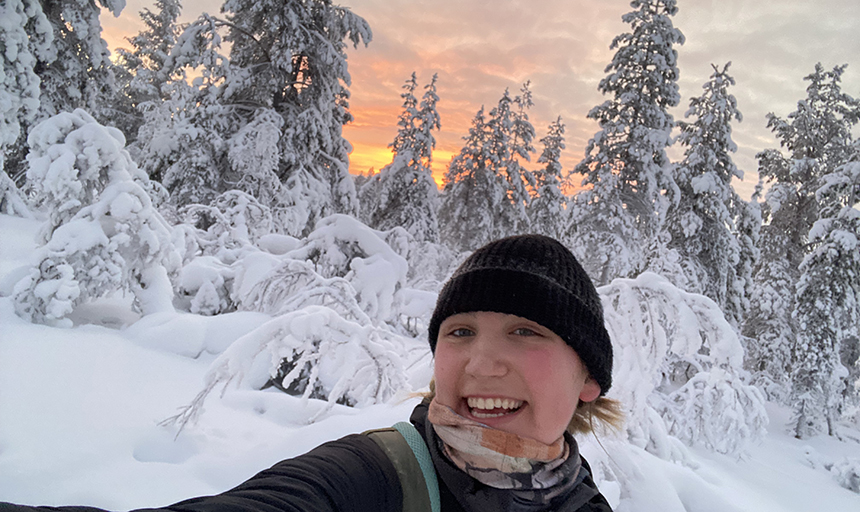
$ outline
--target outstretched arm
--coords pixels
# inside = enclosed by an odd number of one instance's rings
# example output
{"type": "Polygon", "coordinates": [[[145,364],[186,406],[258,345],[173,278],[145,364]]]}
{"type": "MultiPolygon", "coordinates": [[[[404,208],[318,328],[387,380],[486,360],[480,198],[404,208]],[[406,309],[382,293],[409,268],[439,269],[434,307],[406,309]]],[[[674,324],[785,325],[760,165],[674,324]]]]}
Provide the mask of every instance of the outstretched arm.
{"type": "MultiPolygon", "coordinates": [[[[384,512],[401,512],[402,494],[399,481],[393,466],[373,440],[364,435],[351,435],[344,438],[324,444],[301,456],[283,461],[260,473],[236,487],[219,495],[189,499],[160,509],[139,509],[143,512],[304,512],[308,511],[331,512],[357,512],[370,510],[384,512]]],[[[0,512],[105,512],[91,507],[32,507],[0,503],[0,512]]]]}

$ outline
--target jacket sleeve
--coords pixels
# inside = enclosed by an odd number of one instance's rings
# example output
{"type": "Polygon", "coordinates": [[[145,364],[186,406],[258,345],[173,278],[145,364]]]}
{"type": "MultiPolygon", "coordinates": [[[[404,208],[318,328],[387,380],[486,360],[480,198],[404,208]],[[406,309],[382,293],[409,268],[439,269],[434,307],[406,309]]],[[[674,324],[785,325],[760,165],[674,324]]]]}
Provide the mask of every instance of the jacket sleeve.
{"type": "MultiPolygon", "coordinates": [[[[364,435],[352,435],[322,445],[304,455],[283,461],[262,472],[236,487],[219,495],[195,498],[157,509],[139,509],[139,512],[304,512],[308,511],[331,512],[401,512],[402,494],[395,468],[373,440],[364,435]]],[[[104,512],[90,507],[24,507],[0,503],[0,512],[104,512]]]]}

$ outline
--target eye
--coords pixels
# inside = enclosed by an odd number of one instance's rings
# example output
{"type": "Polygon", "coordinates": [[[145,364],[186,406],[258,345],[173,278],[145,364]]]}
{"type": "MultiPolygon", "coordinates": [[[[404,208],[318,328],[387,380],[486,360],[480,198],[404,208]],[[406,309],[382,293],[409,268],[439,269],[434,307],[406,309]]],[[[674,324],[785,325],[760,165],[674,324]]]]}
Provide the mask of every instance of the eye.
{"type": "Polygon", "coordinates": [[[527,337],[536,336],[540,336],[540,333],[530,328],[526,327],[520,327],[511,332],[515,335],[520,336],[529,336],[527,337]]]}
{"type": "Polygon", "coordinates": [[[465,337],[474,336],[475,333],[470,329],[464,327],[460,327],[454,329],[449,332],[449,336],[456,337],[465,337]]]}

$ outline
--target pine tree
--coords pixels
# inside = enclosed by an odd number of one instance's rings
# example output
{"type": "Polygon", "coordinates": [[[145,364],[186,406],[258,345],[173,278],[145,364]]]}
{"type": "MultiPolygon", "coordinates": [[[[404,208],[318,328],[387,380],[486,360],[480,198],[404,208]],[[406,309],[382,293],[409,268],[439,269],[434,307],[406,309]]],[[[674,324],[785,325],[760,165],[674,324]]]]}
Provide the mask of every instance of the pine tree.
{"type": "Polygon", "coordinates": [[[540,140],[544,148],[537,162],[545,166],[534,172],[535,180],[535,195],[529,206],[529,213],[532,232],[543,234],[558,239],[563,236],[566,226],[566,196],[561,192],[562,176],[561,153],[565,148],[564,137],[565,127],[560,117],[548,126],[548,134],[540,140]]]}
{"type": "Polygon", "coordinates": [[[416,240],[439,243],[439,232],[436,211],[438,207],[438,192],[430,167],[435,140],[431,132],[440,128],[440,118],[435,106],[438,100],[436,92],[437,75],[433,76],[431,83],[426,88],[420,104],[414,94],[418,82],[414,72],[403,87],[405,92],[400,96],[404,99],[403,110],[398,121],[398,134],[390,146],[394,154],[393,162],[381,170],[379,174],[373,176],[361,191],[361,196],[365,197],[364,206],[370,211],[362,213],[371,227],[384,231],[400,226],[413,235],[416,240]]]}
{"type": "MultiPolygon", "coordinates": [[[[815,307],[797,302],[825,293],[815,281],[827,273],[820,265],[830,256],[813,256],[819,244],[810,233],[814,223],[828,215],[818,191],[851,154],[851,127],[860,120],[860,102],[841,91],[840,81],[845,66],[838,66],[826,72],[819,63],[813,73],[804,78],[810,82],[805,99],[798,102],[798,108],[784,120],[770,113],[767,124],[777,135],[788,156],[773,148],[758,154],[760,176],[771,183],[763,209],[765,224],[762,228],[760,243],[761,256],[755,277],[755,289],[744,333],[753,340],[747,363],[761,383],[773,382],[782,387],[792,387],[791,395],[798,417],[820,419],[833,401],[834,387],[827,383],[836,364],[810,375],[802,374],[797,362],[811,363],[818,357],[835,358],[832,352],[813,355],[806,352],[822,350],[821,344],[809,341],[797,321],[819,325],[825,338],[827,327],[813,319],[815,307]],[[786,382],[786,375],[791,375],[791,382],[786,382]]],[[[795,435],[809,435],[813,430],[804,430],[809,423],[805,420],[794,423],[795,435]]],[[[839,315],[840,311],[829,311],[828,315],[839,315]]]]}
{"type": "Polygon", "coordinates": [[[476,114],[472,121],[468,136],[464,137],[465,144],[458,155],[453,158],[444,177],[444,187],[442,191],[439,213],[440,234],[444,243],[456,250],[463,251],[479,247],[494,239],[492,234],[494,229],[494,212],[504,196],[491,166],[492,156],[489,150],[488,135],[483,106],[476,114]]]}
{"type": "Polygon", "coordinates": [[[844,366],[840,356],[845,353],[856,353],[860,329],[860,212],[854,208],[860,198],[860,144],[855,144],[854,158],[823,178],[824,184],[815,192],[821,203],[821,217],[814,224],[809,234],[810,243],[814,248],[804,259],[799,269],[801,273],[796,290],[794,317],[798,330],[792,352],[792,384],[791,401],[794,413],[791,426],[796,438],[807,438],[826,428],[828,435],[835,435],[835,425],[846,399],[856,402],[857,396],[856,381],[847,378],[853,373],[844,366]],[[845,350],[843,344],[853,345],[845,350]]]}
{"type": "MultiPolygon", "coordinates": [[[[101,28],[99,20],[100,9],[95,1],[62,0],[54,2],[41,2],[43,11],[54,32],[52,54],[38,63],[37,68],[42,90],[40,119],[77,108],[85,108],[101,123],[111,122],[116,113],[111,106],[116,97],[116,86],[114,65],[109,60],[110,53],[105,42],[101,37],[101,28]]],[[[98,4],[118,16],[125,5],[125,0],[99,0],[98,4]]]]}
{"type": "Polygon", "coordinates": [[[675,168],[675,180],[679,188],[678,202],[670,207],[666,226],[671,236],[668,247],[678,252],[687,268],[688,291],[704,294],[717,302],[733,326],[740,326],[748,299],[745,295],[747,276],[738,274],[742,250],[735,233],[735,221],[743,211],[743,201],[732,188],[731,181],[734,177],[742,179],[743,173],[734,164],[730,155],[738,149],[732,138],[731,120],[742,120],[735,97],[728,92],[728,87],[736,83],[728,73],[729,62],[721,70],[716,66],[701,96],[692,98],[685,117],[696,116],[693,123],[680,122],[681,132],[679,142],[685,147],[684,158],[675,168]]]}
{"type": "Polygon", "coordinates": [[[534,130],[525,111],[532,106],[531,93],[526,82],[521,90],[521,95],[514,97],[506,90],[496,107],[491,110],[486,121],[483,106],[476,115],[462,150],[452,161],[446,174],[439,217],[440,229],[443,241],[457,251],[472,250],[492,240],[529,230],[529,221],[526,209],[529,201],[527,185],[534,185],[534,176],[520,164],[520,158],[527,161],[533,149],[534,130]]]}
{"type": "MultiPolygon", "coordinates": [[[[38,2],[31,0],[10,0],[3,5],[4,26],[1,39],[4,44],[4,74],[8,73],[0,86],[0,95],[10,95],[0,102],[4,107],[0,132],[0,149],[3,153],[3,168],[18,181],[26,173],[27,138],[30,128],[40,121],[60,112],[83,108],[93,114],[100,122],[114,124],[119,114],[113,107],[117,100],[114,66],[109,59],[109,51],[105,42],[100,36],[99,7],[95,1],[62,0],[53,2],[38,2]],[[7,142],[17,127],[19,135],[15,142],[7,142]],[[23,35],[17,26],[23,27],[23,35]],[[38,85],[39,95],[35,94],[38,85]]],[[[125,4],[125,0],[99,0],[98,4],[118,16],[125,4]]]]}
{"type": "Polygon", "coordinates": [[[147,29],[140,31],[136,36],[125,38],[131,44],[132,50],[121,48],[117,50],[119,68],[117,72],[120,90],[130,109],[127,113],[129,117],[123,130],[130,145],[137,138],[137,131],[143,122],[143,116],[139,109],[146,102],[160,102],[166,98],[161,88],[169,77],[161,71],[178,37],[180,29],[176,21],[181,11],[180,0],[155,0],[156,13],[145,7],[139,14],[147,29]]]}
{"type": "Polygon", "coordinates": [[[333,213],[358,214],[358,203],[352,179],[348,172],[348,142],[342,138],[342,126],[352,120],[348,107],[350,77],[347,67],[345,39],[355,46],[371,41],[371,31],[366,21],[346,8],[333,5],[331,0],[227,0],[222,9],[227,15],[228,39],[232,44],[231,65],[244,71],[228,86],[224,100],[236,114],[261,108],[271,109],[283,118],[277,176],[284,185],[287,207],[298,211],[286,231],[295,234],[307,234],[319,219],[333,213]]]}
{"type": "MultiPolygon", "coordinates": [[[[40,88],[40,80],[35,71],[39,59],[47,59],[53,42],[53,34],[39,3],[32,0],[7,0],[0,8],[0,18],[6,21],[0,24],[0,40],[4,44],[3,59],[3,70],[0,76],[0,173],[7,169],[5,165],[7,151],[13,153],[16,147],[25,146],[26,127],[35,120],[39,110],[40,88]]],[[[12,161],[16,163],[22,162],[22,154],[12,155],[12,161]]],[[[14,166],[7,171],[14,177],[19,169],[14,166]]]]}
{"type": "Polygon", "coordinates": [[[672,142],[671,131],[675,122],[667,110],[679,103],[676,44],[684,44],[684,35],[672,25],[671,17],[677,12],[676,0],[633,0],[630,5],[635,9],[621,18],[632,26],[632,32],[616,36],[610,47],[618,50],[606,70],[608,74],[599,84],[599,91],[612,97],[589,112],[588,117],[597,121],[601,128],[589,142],[585,158],[574,170],[585,177],[581,184],[588,188],[574,197],[569,235],[574,251],[587,270],[603,284],[615,277],[636,275],[647,267],[649,254],[655,246],[669,202],[678,195],[665,150],[672,142]]]}
{"type": "Polygon", "coordinates": [[[151,177],[162,182],[169,192],[171,204],[176,207],[194,203],[206,204],[231,186],[227,182],[230,173],[227,140],[239,130],[237,119],[223,103],[225,90],[241,72],[233,67],[221,50],[222,39],[218,31],[219,21],[205,14],[184,30],[165,62],[161,73],[171,78],[161,88],[166,97],[164,101],[150,103],[143,112],[144,122],[139,131],[139,140],[136,155],[141,167],[151,177]],[[199,69],[199,76],[189,77],[190,69],[199,69]]]}

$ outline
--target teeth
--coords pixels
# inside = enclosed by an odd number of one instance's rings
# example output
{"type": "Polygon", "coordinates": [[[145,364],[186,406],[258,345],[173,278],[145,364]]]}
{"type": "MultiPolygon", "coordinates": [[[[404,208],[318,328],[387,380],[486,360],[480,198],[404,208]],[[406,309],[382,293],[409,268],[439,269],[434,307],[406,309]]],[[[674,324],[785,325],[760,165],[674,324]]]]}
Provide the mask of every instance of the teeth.
{"type": "Polygon", "coordinates": [[[518,400],[505,399],[499,398],[481,398],[469,397],[466,402],[470,408],[477,409],[489,410],[497,408],[507,409],[509,410],[516,409],[522,406],[523,402],[518,400]]]}

